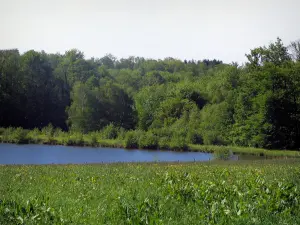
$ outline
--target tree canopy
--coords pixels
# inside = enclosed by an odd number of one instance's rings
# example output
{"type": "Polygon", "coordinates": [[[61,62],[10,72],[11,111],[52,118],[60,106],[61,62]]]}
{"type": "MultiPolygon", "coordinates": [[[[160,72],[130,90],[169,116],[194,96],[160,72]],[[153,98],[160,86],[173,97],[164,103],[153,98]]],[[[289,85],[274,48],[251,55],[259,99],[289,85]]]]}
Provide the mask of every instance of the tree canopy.
{"type": "Polygon", "coordinates": [[[274,43],[253,49],[246,55],[247,63],[241,67],[235,63],[225,64],[219,60],[180,60],[169,57],[162,60],[148,59],[134,56],[118,59],[110,53],[101,58],[86,59],[83,52],[73,48],[63,54],[52,54],[31,50],[22,54],[16,49],[0,51],[0,126],[5,127],[42,128],[50,124],[58,128],[86,133],[103,129],[109,125],[127,130],[138,130],[146,132],[149,139],[174,140],[188,143],[234,145],[286,149],[300,149],[300,49],[299,41],[292,42],[289,46],[285,46],[279,37],[274,43]]]}

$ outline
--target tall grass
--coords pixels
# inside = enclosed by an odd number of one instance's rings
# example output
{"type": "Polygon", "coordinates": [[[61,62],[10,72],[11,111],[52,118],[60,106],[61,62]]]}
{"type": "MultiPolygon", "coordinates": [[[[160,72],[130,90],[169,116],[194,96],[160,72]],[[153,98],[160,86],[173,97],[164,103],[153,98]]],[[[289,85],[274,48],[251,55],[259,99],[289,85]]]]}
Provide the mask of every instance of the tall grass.
{"type": "Polygon", "coordinates": [[[0,172],[0,224],[8,225],[13,224],[172,224],[177,225],[188,224],[262,224],[300,224],[300,186],[299,173],[300,163],[298,159],[291,160],[277,160],[246,163],[236,162],[223,162],[189,163],[185,164],[175,163],[128,164],[28,166],[2,166],[0,172]]]}
{"type": "Polygon", "coordinates": [[[190,144],[189,146],[189,150],[192,151],[204,152],[211,153],[215,153],[225,151],[230,151],[234,154],[241,154],[250,155],[260,156],[281,157],[300,157],[300,151],[282,150],[269,150],[258,148],[247,147],[229,146],[206,145],[196,145],[190,144]]]}

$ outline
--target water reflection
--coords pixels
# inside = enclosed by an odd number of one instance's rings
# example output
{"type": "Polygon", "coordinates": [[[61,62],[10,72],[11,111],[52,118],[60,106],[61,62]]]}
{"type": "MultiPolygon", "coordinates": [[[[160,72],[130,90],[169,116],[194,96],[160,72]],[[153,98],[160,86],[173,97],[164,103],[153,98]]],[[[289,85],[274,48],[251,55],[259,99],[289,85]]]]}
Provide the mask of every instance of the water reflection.
{"type": "Polygon", "coordinates": [[[4,144],[0,144],[0,164],[65,164],[101,163],[126,162],[172,162],[177,161],[181,162],[204,161],[208,161],[213,159],[213,155],[209,153],[191,152],[183,152],[161,151],[157,150],[153,151],[145,150],[128,150],[120,148],[100,148],[84,147],[62,146],[38,145],[26,145],[4,144]]]}

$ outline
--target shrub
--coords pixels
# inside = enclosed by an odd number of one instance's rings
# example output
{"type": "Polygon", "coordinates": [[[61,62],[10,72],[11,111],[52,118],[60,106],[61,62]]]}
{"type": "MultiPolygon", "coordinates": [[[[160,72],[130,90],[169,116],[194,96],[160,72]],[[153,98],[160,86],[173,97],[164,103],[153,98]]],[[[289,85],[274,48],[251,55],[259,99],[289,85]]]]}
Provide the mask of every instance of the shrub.
{"type": "Polygon", "coordinates": [[[203,144],[203,140],[200,134],[199,134],[195,131],[188,131],[186,138],[186,142],[192,144],[203,144]]]}
{"type": "Polygon", "coordinates": [[[170,140],[168,137],[161,137],[160,139],[159,137],[158,144],[159,149],[169,149],[170,142],[169,144],[170,140]]]}
{"type": "Polygon", "coordinates": [[[75,145],[82,146],[84,145],[84,141],[83,136],[81,133],[73,133],[69,132],[71,133],[66,133],[68,134],[64,137],[63,142],[64,145],[73,146],[77,146],[75,145]]]}
{"type": "Polygon", "coordinates": [[[5,132],[5,128],[0,127],[0,135],[1,135],[5,132]]]}
{"type": "Polygon", "coordinates": [[[13,133],[13,128],[11,127],[7,127],[9,128],[5,128],[2,134],[2,141],[5,142],[10,142],[10,138],[12,131],[13,133]]]}
{"type": "Polygon", "coordinates": [[[65,133],[61,130],[63,129],[57,128],[55,128],[53,132],[53,137],[60,137],[65,133]]]}
{"type": "Polygon", "coordinates": [[[123,127],[119,128],[118,133],[118,134],[117,138],[121,140],[124,140],[125,139],[126,131],[123,127]]]}
{"type": "Polygon", "coordinates": [[[40,134],[41,133],[39,129],[38,128],[34,128],[34,129],[29,131],[27,135],[28,139],[30,143],[41,143],[42,141],[40,134]]]}
{"type": "Polygon", "coordinates": [[[46,136],[48,137],[52,137],[54,133],[54,128],[52,124],[50,122],[46,127],[42,128],[41,133],[46,136]]]}
{"type": "Polygon", "coordinates": [[[99,142],[98,144],[97,138],[97,134],[96,132],[92,132],[90,133],[85,135],[84,137],[84,141],[86,145],[90,146],[94,146],[94,147],[98,146],[99,142]]]}
{"type": "Polygon", "coordinates": [[[138,144],[140,136],[142,135],[142,132],[137,130],[138,131],[129,131],[126,133],[124,142],[125,148],[138,148],[139,146],[138,144]]]}
{"type": "Polygon", "coordinates": [[[184,136],[182,136],[174,134],[171,139],[169,145],[169,146],[171,149],[172,150],[186,150],[188,149],[188,145],[187,144],[184,136]]]}
{"type": "Polygon", "coordinates": [[[206,131],[208,132],[204,132],[203,137],[203,143],[206,145],[224,145],[226,144],[224,140],[215,132],[211,131],[206,131]]]}
{"type": "Polygon", "coordinates": [[[11,128],[7,129],[7,135],[6,133],[7,142],[11,143],[15,143],[19,144],[28,143],[28,140],[27,135],[28,131],[23,129],[24,128],[19,127],[15,129],[11,128]]]}
{"type": "Polygon", "coordinates": [[[101,137],[101,138],[106,139],[116,139],[118,135],[118,128],[113,125],[114,124],[110,124],[108,125],[102,129],[100,133],[101,137]]]}
{"type": "Polygon", "coordinates": [[[225,160],[229,160],[232,156],[233,155],[232,151],[225,147],[222,147],[218,148],[214,153],[214,158],[216,159],[225,160]]]}
{"type": "Polygon", "coordinates": [[[139,137],[138,144],[139,148],[156,149],[158,148],[158,140],[157,136],[156,136],[151,132],[149,131],[143,134],[139,137]]]}

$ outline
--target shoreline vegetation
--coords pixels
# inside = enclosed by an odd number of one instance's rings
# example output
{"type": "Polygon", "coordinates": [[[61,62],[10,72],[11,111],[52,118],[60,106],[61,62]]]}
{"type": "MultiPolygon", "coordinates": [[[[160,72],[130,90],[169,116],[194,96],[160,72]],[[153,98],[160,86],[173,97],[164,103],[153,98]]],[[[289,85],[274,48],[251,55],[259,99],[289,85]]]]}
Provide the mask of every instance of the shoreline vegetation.
{"type": "Polygon", "coordinates": [[[0,128],[0,142],[4,143],[25,144],[44,144],[53,145],[76,146],[103,147],[135,149],[162,150],[199,152],[219,154],[225,154],[229,152],[233,154],[252,155],[270,157],[289,157],[300,158],[300,151],[284,150],[269,150],[261,148],[234,146],[210,145],[191,144],[184,141],[181,142],[172,140],[165,137],[159,137],[154,135],[150,135],[146,132],[140,131],[126,131],[117,129],[111,125],[101,131],[84,134],[76,132],[65,132],[60,129],[55,129],[50,125],[40,130],[40,129],[27,130],[22,128],[0,128]]]}

